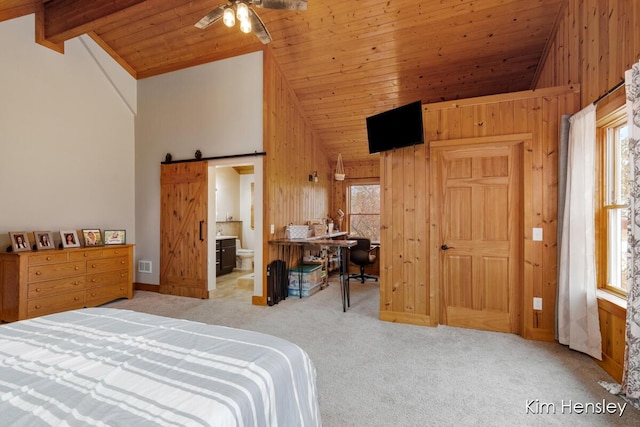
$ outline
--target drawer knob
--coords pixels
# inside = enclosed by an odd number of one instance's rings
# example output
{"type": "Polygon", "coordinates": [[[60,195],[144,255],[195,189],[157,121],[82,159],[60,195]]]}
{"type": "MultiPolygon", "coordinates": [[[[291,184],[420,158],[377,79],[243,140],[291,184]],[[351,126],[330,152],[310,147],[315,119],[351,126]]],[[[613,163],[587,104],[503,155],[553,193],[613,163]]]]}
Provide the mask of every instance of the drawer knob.
{"type": "Polygon", "coordinates": [[[88,257],[88,253],[84,253],[83,255],[84,257],[88,257]]]}
{"type": "Polygon", "coordinates": [[[93,297],[97,296],[96,295],[96,293],[94,292],[90,295],[93,297]]]}
{"type": "Polygon", "coordinates": [[[120,251],[116,250],[115,249],[114,254],[119,254],[119,252],[120,251]]]}
{"type": "Polygon", "coordinates": [[[39,276],[39,275],[43,274],[39,271],[35,271],[37,272],[35,274],[39,276]]]}
{"type": "Polygon", "coordinates": [[[121,272],[120,277],[125,277],[125,275],[126,274],[122,273],[121,272]]]}
{"type": "Polygon", "coordinates": [[[35,307],[35,309],[39,309],[42,307],[38,304],[36,304],[35,307]]]}
{"type": "Polygon", "coordinates": [[[52,258],[49,256],[47,256],[46,259],[48,261],[50,261],[52,258]]]}
{"type": "Polygon", "coordinates": [[[41,288],[36,288],[36,292],[41,292],[41,288]]]}
{"type": "Polygon", "coordinates": [[[95,283],[97,281],[95,280],[97,279],[93,278],[90,280],[95,283]]]}
{"type": "Polygon", "coordinates": [[[75,296],[77,297],[74,297],[74,300],[77,301],[79,300],[79,297],[75,296]]]}
{"type": "Polygon", "coordinates": [[[122,262],[121,260],[121,264],[125,264],[125,263],[124,259],[122,262]]]}
{"type": "Polygon", "coordinates": [[[77,282],[77,281],[73,283],[73,285],[77,286],[81,283],[79,282],[77,282]]]}
{"type": "Polygon", "coordinates": [[[96,268],[96,265],[94,264],[93,263],[91,267],[93,268],[96,268]]]}
{"type": "Polygon", "coordinates": [[[74,267],[75,270],[79,270],[79,267],[77,266],[74,267]]]}

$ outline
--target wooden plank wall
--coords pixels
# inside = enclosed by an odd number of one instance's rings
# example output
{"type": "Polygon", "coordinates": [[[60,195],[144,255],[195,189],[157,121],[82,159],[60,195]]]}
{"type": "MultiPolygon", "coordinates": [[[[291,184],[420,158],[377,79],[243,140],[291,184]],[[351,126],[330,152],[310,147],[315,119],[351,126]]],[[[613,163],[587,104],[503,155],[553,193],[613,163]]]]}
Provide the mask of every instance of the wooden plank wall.
{"type": "MultiPolygon", "coordinates": [[[[284,237],[285,226],[289,224],[306,224],[308,220],[326,217],[329,212],[329,204],[332,181],[331,168],[326,155],[321,149],[320,140],[310,124],[301,113],[298,101],[273,58],[271,51],[267,47],[264,51],[263,103],[264,129],[264,149],[267,153],[264,165],[264,205],[263,250],[265,267],[273,260],[279,258],[276,249],[268,243],[271,239],[284,237]],[[318,171],[319,183],[309,182],[309,174],[318,171]],[[275,235],[270,233],[270,224],[275,225],[275,235]]],[[[266,305],[266,289],[263,289],[263,297],[254,297],[253,304],[266,305]]],[[[265,286],[267,282],[266,269],[262,273],[265,286]]],[[[294,261],[293,256],[289,264],[294,261]]]]}
{"type": "Polygon", "coordinates": [[[429,152],[428,143],[381,153],[381,204],[380,299],[380,320],[432,326],[438,323],[437,314],[434,318],[434,297],[437,290],[429,283],[429,257],[428,246],[430,238],[429,203],[429,152]]]}
{"type": "MultiPolygon", "coordinates": [[[[582,88],[581,107],[585,107],[606,93],[617,84],[624,79],[624,72],[640,59],[640,2],[635,0],[568,0],[564,10],[558,20],[555,32],[552,36],[545,55],[541,63],[534,87],[541,88],[579,82],[582,88]]],[[[625,341],[625,310],[607,300],[599,299],[599,309],[603,348],[603,361],[598,363],[611,375],[620,382],[622,374],[625,341]]],[[[598,109],[604,105],[604,101],[598,104],[598,109]]]]}
{"type": "Polygon", "coordinates": [[[524,155],[529,157],[530,170],[526,172],[523,219],[525,228],[522,293],[524,297],[522,311],[522,335],[529,339],[553,340],[555,332],[557,193],[557,147],[561,115],[575,113],[579,108],[579,85],[553,88],[423,105],[426,144],[381,154],[381,178],[383,205],[381,224],[381,274],[380,295],[381,319],[408,323],[434,325],[439,322],[439,290],[428,283],[430,224],[429,188],[430,172],[429,145],[431,141],[514,134],[532,134],[532,146],[524,155]],[[533,226],[543,228],[544,242],[534,242],[531,235],[533,226]],[[543,297],[543,310],[532,310],[532,297],[543,297]]]}
{"type": "Polygon", "coordinates": [[[539,69],[533,88],[540,88],[579,83],[582,89],[581,100],[581,107],[588,105],[624,79],[624,72],[631,68],[632,64],[640,59],[640,2],[633,0],[567,0],[565,8],[559,17],[555,32],[552,36],[539,69]]]}

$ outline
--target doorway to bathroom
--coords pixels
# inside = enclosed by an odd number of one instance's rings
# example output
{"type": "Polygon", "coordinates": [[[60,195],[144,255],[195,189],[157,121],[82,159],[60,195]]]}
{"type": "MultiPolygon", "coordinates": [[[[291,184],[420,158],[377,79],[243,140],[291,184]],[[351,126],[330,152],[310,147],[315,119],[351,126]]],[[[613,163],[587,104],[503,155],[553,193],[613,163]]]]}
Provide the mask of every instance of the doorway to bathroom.
{"type": "Polygon", "coordinates": [[[262,296],[262,274],[254,274],[261,271],[262,257],[262,170],[262,157],[257,157],[238,158],[214,160],[209,163],[209,233],[210,239],[209,280],[210,298],[232,300],[241,303],[252,303],[253,296],[262,296]]]}

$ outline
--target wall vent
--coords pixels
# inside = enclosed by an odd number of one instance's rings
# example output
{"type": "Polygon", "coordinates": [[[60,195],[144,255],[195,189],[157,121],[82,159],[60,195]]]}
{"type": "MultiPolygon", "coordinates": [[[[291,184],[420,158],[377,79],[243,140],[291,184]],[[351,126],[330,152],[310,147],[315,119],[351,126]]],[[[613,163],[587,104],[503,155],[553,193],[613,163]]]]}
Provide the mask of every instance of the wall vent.
{"type": "Polygon", "coordinates": [[[150,261],[140,260],[138,263],[138,272],[143,273],[152,273],[152,262],[150,261]]]}

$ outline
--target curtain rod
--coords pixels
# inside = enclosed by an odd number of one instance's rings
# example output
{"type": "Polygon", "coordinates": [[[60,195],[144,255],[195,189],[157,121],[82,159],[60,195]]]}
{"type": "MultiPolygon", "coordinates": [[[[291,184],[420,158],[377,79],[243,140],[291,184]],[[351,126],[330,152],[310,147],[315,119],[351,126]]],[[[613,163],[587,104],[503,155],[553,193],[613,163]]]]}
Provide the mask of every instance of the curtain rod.
{"type": "Polygon", "coordinates": [[[602,100],[614,92],[626,83],[624,79],[610,89],[605,93],[596,99],[593,103],[595,105],[602,100]]]}
{"type": "Polygon", "coordinates": [[[253,153],[241,154],[230,155],[209,157],[204,158],[199,155],[199,149],[196,153],[196,158],[192,159],[178,160],[171,160],[171,155],[169,152],[166,156],[165,161],[161,162],[161,164],[168,164],[177,163],[192,162],[210,160],[214,160],[234,158],[254,156],[266,156],[267,152],[260,152],[254,151],[253,153]]]}

